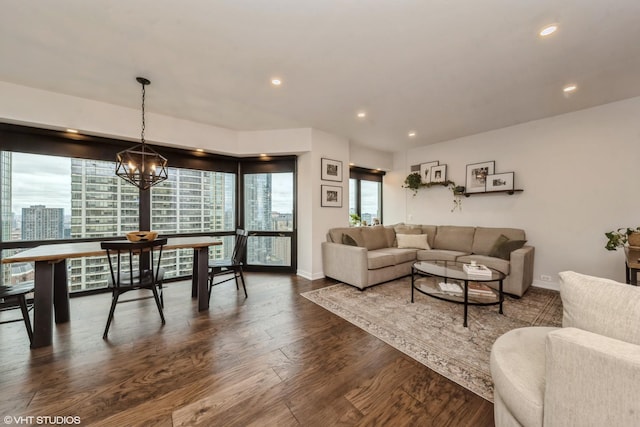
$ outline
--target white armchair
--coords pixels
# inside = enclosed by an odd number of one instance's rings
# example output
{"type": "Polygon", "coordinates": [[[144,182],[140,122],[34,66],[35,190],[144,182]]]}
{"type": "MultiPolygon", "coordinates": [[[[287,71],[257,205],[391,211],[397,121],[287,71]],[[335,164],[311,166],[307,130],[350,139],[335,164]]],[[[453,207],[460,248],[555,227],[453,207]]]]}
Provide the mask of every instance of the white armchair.
{"type": "Polygon", "coordinates": [[[560,288],[563,305],[563,328],[531,327],[512,330],[497,339],[491,351],[491,371],[494,382],[494,406],[496,427],[515,426],[640,426],[640,288],[573,272],[562,272],[560,288]]]}

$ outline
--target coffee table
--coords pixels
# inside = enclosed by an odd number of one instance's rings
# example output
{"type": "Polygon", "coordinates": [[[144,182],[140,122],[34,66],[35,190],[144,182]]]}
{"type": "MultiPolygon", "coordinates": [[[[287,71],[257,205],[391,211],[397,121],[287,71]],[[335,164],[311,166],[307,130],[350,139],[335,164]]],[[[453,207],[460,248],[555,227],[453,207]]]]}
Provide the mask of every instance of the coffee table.
{"type": "Polygon", "coordinates": [[[411,300],[413,304],[415,291],[431,297],[450,302],[464,305],[464,315],[463,326],[467,328],[468,305],[476,306],[499,305],[499,313],[503,315],[503,303],[504,299],[503,288],[503,281],[506,275],[498,270],[490,268],[491,276],[468,275],[463,269],[464,263],[455,261],[436,260],[432,261],[418,261],[413,264],[411,278],[411,300]],[[492,295],[469,295],[469,282],[499,282],[498,291],[492,290],[492,295]],[[460,283],[462,290],[461,294],[453,294],[440,290],[438,278],[444,279],[444,283],[450,283],[454,281],[460,283]],[[431,281],[420,279],[425,276],[434,277],[436,281],[431,281]]]}

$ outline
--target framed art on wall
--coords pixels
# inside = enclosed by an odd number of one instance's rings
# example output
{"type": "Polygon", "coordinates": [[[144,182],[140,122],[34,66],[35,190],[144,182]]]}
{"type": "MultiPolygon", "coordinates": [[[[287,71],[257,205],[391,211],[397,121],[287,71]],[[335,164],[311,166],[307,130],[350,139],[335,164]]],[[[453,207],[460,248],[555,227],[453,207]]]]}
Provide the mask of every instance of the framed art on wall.
{"type": "Polygon", "coordinates": [[[342,187],[338,186],[321,185],[321,207],[342,207],[342,187]]]}
{"type": "Polygon", "coordinates": [[[509,191],[514,189],[514,172],[509,172],[505,173],[502,173],[490,175],[487,176],[486,191],[509,191]]]}
{"type": "Polygon", "coordinates": [[[447,169],[447,165],[440,165],[436,166],[432,166],[430,169],[430,174],[431,182],[434,183],[439,183],[444,182],[448,179],[446,177],[447,169]]]}
{"type": "Polygon", "coordinates": [[[482,192],[486,191],[486,180],[488,175],[494,174],[495,166],[495,161],[489,161],[480,163],[470,164],[466,166],[466,193],[473,193],[482,192]]]}
{"type": "Polygon", "coordinates": [[[422,183],[430,183],[431,181],[431,167],[433,166],[437,166],[439,165],[439,161],[431,161],[433,162],[429,162],[421,164],[420,165],[420,172],[422,183]]]}
{"type": "Polygon", "coordinates": [[[324,180],[342,182],[342,163],[341,161],[322,158],[321,161],[321,179],[324,180]]]}

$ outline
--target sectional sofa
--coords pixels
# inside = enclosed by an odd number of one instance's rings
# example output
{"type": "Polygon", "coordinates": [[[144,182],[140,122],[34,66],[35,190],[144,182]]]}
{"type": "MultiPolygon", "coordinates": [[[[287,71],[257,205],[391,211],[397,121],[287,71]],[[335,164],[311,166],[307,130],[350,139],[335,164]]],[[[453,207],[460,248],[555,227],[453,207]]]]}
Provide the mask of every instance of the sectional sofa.
{"type": "Polygon", "coordinates": [[[468,262],[472,260],[505,273],[507,276],[503,283],[504,292],[518,297],[524,294],[533,281],[534,247],[527,245],[525,233],[523,229],[490,227],[418,225],[399,224],[392,226],[332,228],[327,232],[327,241],[322,243],[323,270],[326,277],[335,279],[362,289],[411,274],[411,265],[418,260],[447,260],[468,262]]]}

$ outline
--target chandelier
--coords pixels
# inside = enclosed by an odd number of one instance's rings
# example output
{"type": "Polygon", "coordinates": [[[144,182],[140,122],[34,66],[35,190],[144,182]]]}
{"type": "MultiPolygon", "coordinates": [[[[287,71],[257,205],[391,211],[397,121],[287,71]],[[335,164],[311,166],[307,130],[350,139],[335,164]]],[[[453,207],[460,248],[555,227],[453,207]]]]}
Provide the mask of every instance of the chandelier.
{"type": "Polygon", "coordinates": [[[149,80],[143,77],[137,77],[136,79],[142,86],[142,120],[141,143],[121,152],[117,153],[116,175],[120,177],[143,190],[147,190],[154,185],[167,179],[168,178],[167,159],[145,144],[145,86],[150,84],[149,80]]]}

